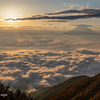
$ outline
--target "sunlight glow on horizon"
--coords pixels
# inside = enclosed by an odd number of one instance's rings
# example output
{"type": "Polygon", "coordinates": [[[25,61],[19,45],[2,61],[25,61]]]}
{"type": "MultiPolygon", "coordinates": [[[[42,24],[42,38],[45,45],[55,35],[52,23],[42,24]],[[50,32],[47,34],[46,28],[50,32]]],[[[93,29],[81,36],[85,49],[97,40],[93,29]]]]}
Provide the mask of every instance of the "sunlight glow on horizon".
{"type": "Polygon", "coordinates": [[[4,14],[4,18],[14,18],[18,16],[18,13],[14,11],[5,11],[4,14]]]}
{"type": "Polygon", "coordinates": [[[3,19],[4,21],[13,22],[20,22],[20,20],[15,20],[18,18],[13,17],[9,18],[3,19]]]}

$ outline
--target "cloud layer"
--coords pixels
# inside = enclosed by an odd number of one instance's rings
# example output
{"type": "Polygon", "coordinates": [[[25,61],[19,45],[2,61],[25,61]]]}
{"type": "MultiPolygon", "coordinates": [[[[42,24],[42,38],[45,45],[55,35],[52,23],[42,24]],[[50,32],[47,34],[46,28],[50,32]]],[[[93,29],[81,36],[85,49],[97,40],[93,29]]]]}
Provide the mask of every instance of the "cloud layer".
{"type": "Polygon", "coordinates": [[[41,15],[37,15],[29,17],[23,18],[18,18],[14,19],[12,18],[8,19],[4,19],[8,21],[11,20],[15,21],[20,20],[40,20],[53,21],[57,21],[62,22],[63,21],[67,22],[68,21],[81,19],[94,18],[99,18],[100,16],[100,9],[85,9],[81,10],[68,10],[60,11],[52,13],[48,13],[41,15]],[[72,15],[74,16],[68,15],[70,16],[67,15],[66,14],[81,14],[79,15],[72,15]],[[62,15],[60,14],[65,14],[65,15],[61,16],[53,16],[56,15],[62,15]]]}
{"type": "Polygon", "coordinates": [[[25,27],[20,29],[13,29],[11,26],[8,30],[5,26],[4,28],[1,28],[0,32],[0,79],[3,83],[7,84],[10,82],[12,86],[12,89],[15,90],[18,88],[22,89],[24,91],[30,92],[34,91],[38,91],[40,90],[59,83],[64,81],[71,77],[78,75],[87,75],[92,76],[100,72],[100,51],[96,52],[95,50],[81,49],[76,50],[74,49],[83,47],[87,48],[89,47],[93,48],[97,47],[97,49],[100,45],[100,40],[98,35],[90,35],[74,36],[72,35],[56,34],[46,31],[41,31],[41,32],[33,30],[27,30],[33,27],[25,27]],[[2,53],[1,49],[4,49],[2,53]],[[20,51],[16,51],[17,49],[20,51]],[[23,49],[21,50],[18,49],[23,49]]]}
{"type": "Polygon", "coordinates": [[[0,54],[0,80],[6,84],[7,84],[10,82],[12,85],[12,89],[20,88],[25,91],[34,91],[38,90],[37,88],[41,87],[41,85],[47,86],[51,86],[57,84],[66,80],[71,77],[78,75],[85,75],[92,76],[100,72],[100,52],[97,52],[86,49],[80,49],[72,51],[54,50],[49,50],[49,51],[39,49],[37,50],[25,50],[10,52],[6,53],[4,52],[0,54]]]}
{"type": "MultiPolygon", "coordinates": [[[[41,48],[41,49],[47,48],[47,49],[62,49],[62,50],[66,50],[67,48],[73,47],[74,48],[75,47],[75,48],[81,46],[81,47],[86,47],[86,46],[99,46],[100,42],[99,36],[95,34],[95,32],[90,36],[92,30],[91,31],[87,31],[87,30],[89,30],[89,28],[85,28],[82,26],[82,27],[79,27],[79,29],[76,30],[80,30],[81,34],[82,32],[81,31],[86,30],[86,33],[85,33],[85,31],[84,31],[84,34],[83,34],[84,36],[80,36],[80,35],[76,36],[74,35],[74,36],[72,35],[70,36],[71,35],[57,34],[46,30],[41,30],[41,31],[38,31],[38,30],[33,30],[34,29],[30,30],[31,27],[28,27],[28,30],[26,26],[25,28],[21,29],[19,28],[19,29],[16,28],[15,30],[14,28],[10,28],[10,29],[3,29],[1,28],[1,30],[0,30],[0,46],[1,48],[3,47],[4,49],[5,47],[9,49],[11,47],[12,48],[14,47],[14,48],[30,48],[31,47],[31,48],[41,48]],[[86,34],[86,33],[90,32],[89,35],[84,35],[84,34],[86,34]],[[81,30],[82,29],[82,30],[81,30]],[[93,35],[94,34],[94,35],[93,35]]],[[[88,27],[88,26],[85,26],[88,27]]],[[[80,34],[80,33],[78,32],[80,34]]],[[[81,25],[80,25],[81,26],[81,25]]],[[[76,31],[77,32],[77,31],[76,31]]]]}

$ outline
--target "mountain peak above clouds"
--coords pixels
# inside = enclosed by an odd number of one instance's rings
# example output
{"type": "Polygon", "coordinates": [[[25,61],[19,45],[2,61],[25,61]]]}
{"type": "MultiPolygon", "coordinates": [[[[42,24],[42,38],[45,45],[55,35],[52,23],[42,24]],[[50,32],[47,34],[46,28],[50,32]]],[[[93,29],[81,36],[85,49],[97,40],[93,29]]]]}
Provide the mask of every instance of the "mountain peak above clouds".
{"type": "Polygon", "coordinates": [[[80,25],[76,25],[78,26],[74,29],[68,32],[62,33],[65,35],[100,35],[100,34],[96,32],[89,28],[90,26],[91,25],[86,25],[82,24],[80,25]]]}

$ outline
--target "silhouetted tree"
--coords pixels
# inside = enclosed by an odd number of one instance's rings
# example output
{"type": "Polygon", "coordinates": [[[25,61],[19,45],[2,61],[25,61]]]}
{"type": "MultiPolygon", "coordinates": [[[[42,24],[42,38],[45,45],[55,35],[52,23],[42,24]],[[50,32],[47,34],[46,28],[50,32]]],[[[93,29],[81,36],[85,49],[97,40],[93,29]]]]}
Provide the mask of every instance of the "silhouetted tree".
{"type": "Polygon", "coordinates": [[[10,91],[11,84],[10,83],[6,86],[4,86],[4,84],[0,82],[0,96],[0,100],[33,100],[32,96],[31,98],[30,95],[28,97],[24,92],[22,93],[20,89],[17,89],[15,93],[11,90],[10,91]],[[6,94],[8,95],[4,97],[2,96],[1,95],[1,94],[6,94]]]}

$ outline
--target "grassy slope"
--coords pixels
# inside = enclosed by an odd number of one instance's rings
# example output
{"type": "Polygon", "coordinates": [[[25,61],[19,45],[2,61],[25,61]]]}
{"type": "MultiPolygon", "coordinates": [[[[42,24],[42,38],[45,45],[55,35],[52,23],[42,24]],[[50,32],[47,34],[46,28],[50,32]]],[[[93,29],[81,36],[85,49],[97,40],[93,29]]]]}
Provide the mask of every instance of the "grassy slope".
{"type": "Polygon", "coordinates": [[[50,98],[47,100],[100,100],[100,74],[99,74],[95,76],[90,78],[85,79],[73,84],[62,90],[56,94],[54,95],[50,98]]]}
{"type": "Polygon", "coordinates": [[[55,85],[51,87],[41,94],[36,97],[36,100],[46,100],[52,96],[60,91],[65,88],[72,84],[84,79],[88,78],[88,76],[77,76],[72,78],[71,78],[64,82],[57,85],[55,85]]]}

